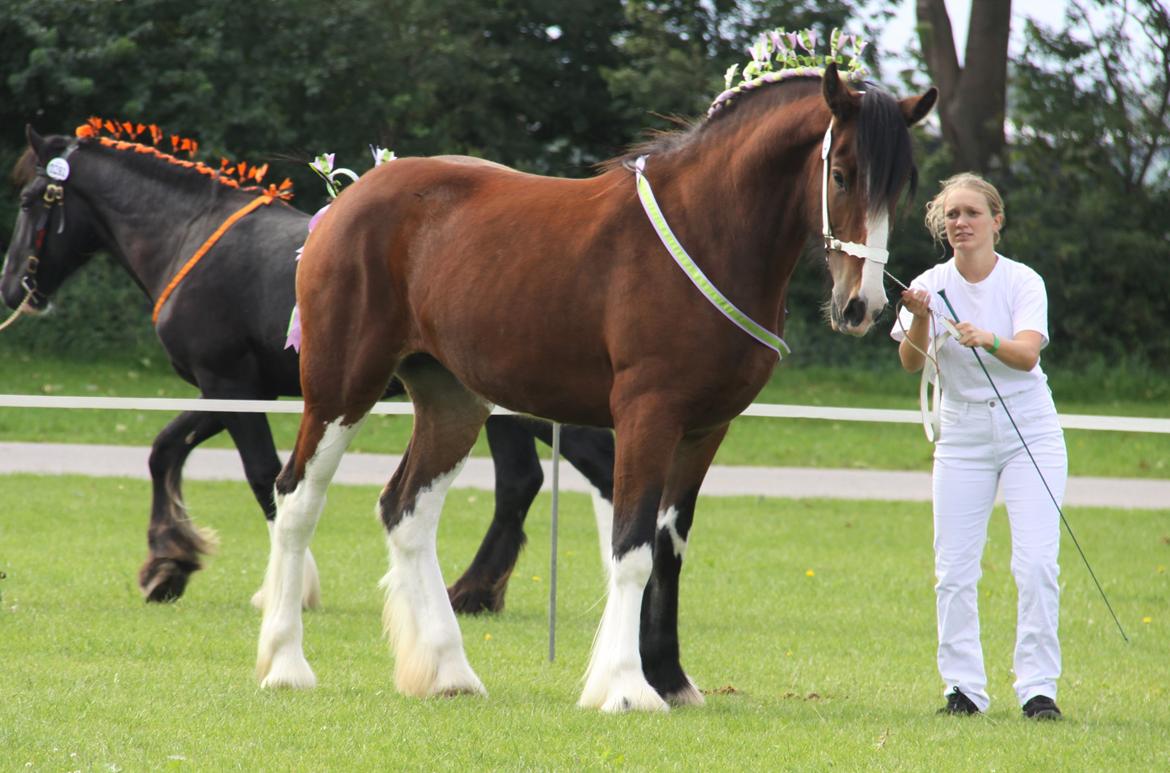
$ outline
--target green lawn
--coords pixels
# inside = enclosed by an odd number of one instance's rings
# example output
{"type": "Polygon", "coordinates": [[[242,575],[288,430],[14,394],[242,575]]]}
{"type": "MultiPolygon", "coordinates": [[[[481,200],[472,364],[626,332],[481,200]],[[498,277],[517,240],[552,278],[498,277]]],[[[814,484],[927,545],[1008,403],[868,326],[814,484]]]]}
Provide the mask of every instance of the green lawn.
{"type": "MultiPolygon", "coordinates": [[[[917,425],[805,420],[785,420],[744,417],[736,420],[716,459],[716,463],[774,466],[808,466],[929,471],[932,448],[917,425]]],[[[195,397],[196,391],[172,373],[166,363],[155,358],[97,363],[14,354],[10,366],[0,370],[0,393],[114,396],[195,397]]],[[[756,402],[830,406],[917,409],[917,377],[894,370],[882,371],[793,368],[781,365],[756,402]]],[[[0,409],[0,439],[8,441],[103,443],[148,445],[171,417],[169,413],[148,411],[0,409]]],[[[1067,433],[1072,475],[1154,478],[1170,478],[1170,435],[1072,430],[1067,433]]],[[[1130,384],[1118,385],[1070,373],[1064,386],[1053,384],[1061,411],[1070,414],[1170,417],[1170,402],[1155,384],[1152,391],[1130,384]],[[1077,398],[1062,398],[1062,390],[1077,398]]],[[[402,453],[412,427],[410,417],[372,417],[351,447],[354,451],[402,453]]],[[[291,449],[299,417],[275,414],[271,419],[279,448],[291,449]]],[[[209,442],[209,447],[231,447],[226,434],[209,442]]],[[[481,438],[474,453],[487,455],[486,442],[481,438]]]]}
{"type": "MultiPolygon", "coordinates": [[[[985,718],[936,718],[942,687],[935,672],[930,505],[744,498],[702,500],[684,571],[681,622],[683,662],[707,695],[708,706],[657,715],[606,716],[574,707],[603,599],[598,552],[587,497],[562,495],[557,661],[547,663],[548,498],[540,496],[503,616],[462,621],[468,655],[491,697],[409,700],[393,690],[392,659],[380,634],[380,579],[387,561],[382,531],[371,516],[377,488],[334,486],[313,546],[322,575],[325,610],[306,616],[306,651],[320,682],[311,692],[259,691],[251,675],[260,617],[247,603],[263,576],[267,537],[243,483],[189,483],[187,501],[198,523],[218,530],[222,547],[179,604],[143,606],[133,578],[145,551],[141,511],[149,493],[146,482],[72,477],[0,476],[0,571],[0,766],[0,770],[601,770],[1164,770],[1170,768],[1170,691],[1165,678],[1166,639],[1170,629],[1170,512],[1074,508],[1067,512],[1132,640],[1125,645],[1066,537],[1063,554],[1061,627],[1065,666],[1059,699],[1067,720],[1043,725],[1021,720],[1011,692],[1014,598],[1005,515],[996,511],[980,591],[993,706],[985,718]]],[[[448,581],[467,564],[491,514],[489,494],[455,489],[440,529],[440,559],[448,581]]]]}

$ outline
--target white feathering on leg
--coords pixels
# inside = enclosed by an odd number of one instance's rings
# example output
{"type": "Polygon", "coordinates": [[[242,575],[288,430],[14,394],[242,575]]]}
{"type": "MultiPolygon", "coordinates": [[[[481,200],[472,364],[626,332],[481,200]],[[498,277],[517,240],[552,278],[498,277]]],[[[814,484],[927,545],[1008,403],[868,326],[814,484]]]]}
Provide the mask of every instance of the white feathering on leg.
{"type": "Polygon", "coordinates": [[[391,567],[381,584],[386,591],[386,601],[383,612],[383,626],[394,650],[396,687],[402,693],[418,697],[464,693],[487,694],[467,660],[458,624],[451,606],[438,562],[435,542],[439,518],[447,490],[462,467],[461,461],[453,470],[439,477],[418,492],[412,509],[404,514],[387,536],[391,567]]]}
{"type": "Polygon", "coordinates": [[[276,497],[277,515],[273,527],[270,558],[262,591],[264,613],[257,648],[256,674],[262,687],[314,687],[316,679],[303,654],[302,604],[304,600],[307,549],[325,502],[325,491],[347,446],[360,427],[361,421],[347,426],[339,419],[328,424],[316,451],[305,464],[304,477],[290,494],[276,497]]]}
{"type": "Polygon", "coordinates": [[[642,671],[639,647],[640,615],[642,596],[652,569],[652,551],[650,545],[644,545],[627,553],[613,562],[607,602],[595,640],[579,706],[586,708],[597,708],[606,712],[668,710],[668,705],[647,681],[642,671]]]}

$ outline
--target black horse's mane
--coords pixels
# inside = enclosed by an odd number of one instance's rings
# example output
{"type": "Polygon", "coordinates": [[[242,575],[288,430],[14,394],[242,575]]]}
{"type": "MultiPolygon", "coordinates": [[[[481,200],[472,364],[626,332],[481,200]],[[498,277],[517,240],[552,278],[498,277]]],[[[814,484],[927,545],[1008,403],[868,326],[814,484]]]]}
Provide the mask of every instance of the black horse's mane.
{"type": "Polygon", "coordinates": [[[13,184],[18,188],[22,188],[34,179],[36,175],[37,159],[32,149],[26,147],[22,154],[19,156],[13,167],[10,178],[13,184]]]}
{"type": "MultiPolygon", "coordinates": [[[[230,170],[236,168],[235,164],[218,170],[202,162],[182,159],[145,143],[112,139],[103,137],[83,137],[77,139],[79,146],[119,154],[138,169],[154,177],[178,172],[177,177],[194,181],[211,179],[225,186],[248,192],[265,192],[265,188],[259,185],[242,183],[230,175],[230,170]]],[[[40,162],[31,148],[26,148],[14,165],[11,175],[12,182],[18,187],[23,187],[33,180],[37,174],[40,162]]],[[[47,141],[60,140],[68,142],[72,137],[47,137],[47,141]]],[[[286,199],[291,193],[278,192],[274,194],[286,199]]]]}
{"type": "MultiPolygon", "coordinates": [[[[892,95],[870,80],[859,84],[863,90],[856,140],[856,153],[867,183],[871,208],[875,210],[893,202],[904,184],[908,183],[908,195],[912,197],[917,189],[918,174],[912,156],[909,132],[898,103],[892,95]]],[[[674,119],[683,125],[680,129],[655,131],[649,139],[631,146],[627,151],[598,165],[600,172],[629,167],[639,156],[667,155],[690,147],[703,140],[714,127],[728,126],[734,129],[745,123],[758,120],[762,113],[807,94],[810,87],[820,89],[821,76],[797,76],[743,92],[709,116],[694,120],[674,119]]]]}

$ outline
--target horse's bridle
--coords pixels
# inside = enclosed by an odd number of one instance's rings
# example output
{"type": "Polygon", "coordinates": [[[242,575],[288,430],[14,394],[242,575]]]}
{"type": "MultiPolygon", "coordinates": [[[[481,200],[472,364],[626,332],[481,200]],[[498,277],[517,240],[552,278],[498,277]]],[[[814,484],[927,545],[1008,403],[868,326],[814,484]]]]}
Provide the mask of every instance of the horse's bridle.
{"type": "Polygon", "coordinates": [[[822,165],[822,227],[826,258],[829,251],[840,251],[876,263],[883,268],[888,261],[889,253],[887,249],[851,242],[843,242],[833,236],[830,224],[828,208],[829,175],[830,169],[829,156],[832,143],[832,132],[834,120],[831,116],[829,125],[824,136],[821,153],[822,165]]]}
{"type": "Polygon", "coordinates": [[[45,206],[38,218],[33,234],[21,285],[26,292],[26,296],[23,305],[29,302],[40,303],[47,301],[47,296],[39,291],[36,277],[40,260],[39,253],[42,251],[53,211],[59,206],[61,211],[57,231],[58,235],[63,232],[65,225],[64,202],[65,194],[64,183],[70,171],[67,159],[78,147],[77,142],[71,142],[62,154],[53,158],[44,166],[36,165],[36,174],[52,181],[46,185],[42,198],[45,206]]]}

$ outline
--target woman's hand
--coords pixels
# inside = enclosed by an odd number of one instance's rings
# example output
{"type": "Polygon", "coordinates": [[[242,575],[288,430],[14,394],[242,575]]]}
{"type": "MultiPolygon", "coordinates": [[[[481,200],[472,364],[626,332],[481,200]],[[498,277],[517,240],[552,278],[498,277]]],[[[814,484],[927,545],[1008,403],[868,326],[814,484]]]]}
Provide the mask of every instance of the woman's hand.
{"type": "Polygon", "coordinates": [[[929,299],[929,294],[926,290],[907,289],[902,292],[901,299],[904,306],[918,319],[924,319],[928,317],[930,312],[929,299]]]}
{"type": "Polygon", "coordinates": [[[989,350],[994,346],[995,336],[992,332],[976,328],[971,322],[959,322],[956,327],[961,335],[958,339],[958,344],[971,348],[979,347],[989,350]]]}

